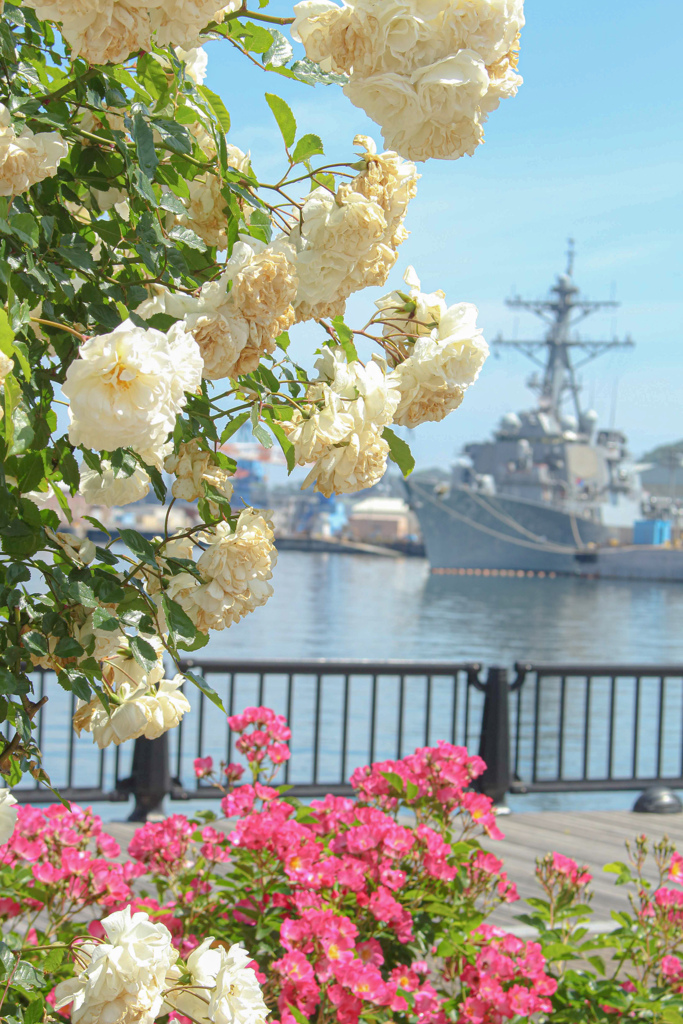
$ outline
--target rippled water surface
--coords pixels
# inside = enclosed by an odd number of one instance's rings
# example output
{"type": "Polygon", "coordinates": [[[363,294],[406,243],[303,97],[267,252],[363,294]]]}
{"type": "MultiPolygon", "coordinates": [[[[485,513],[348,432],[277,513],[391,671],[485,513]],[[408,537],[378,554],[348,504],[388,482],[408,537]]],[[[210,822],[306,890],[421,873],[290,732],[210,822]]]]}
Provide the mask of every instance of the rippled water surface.
{"type": "MultiPolygon", "coordinates": [[[[204,659],[328,658],[475,661],[512,668],[515,661],[560,662],[683,663],[683,586],[674,584],[563,579],[495,579],[430,576],[428,564],[421,560],[282,552],[274,574],[275,593],[267,605],[224,633],[214,634],[209,646],[198,654],[204,659]]],[[[517,809],[630,807],[634,794],[537,794],[510,798],[517,809]]],[[[332,777],[338,765],[339,686],[333,683],[323,692],[322,711],[321,778],[332,777]]],[[[67,744],[69,711],[66,695],[58,690],[51,701],[49,727],[43,742],[57,782],[66,782],[59,768],[67,744]]],[[[351,693],[350,766],[363,762],[367,748],[369,683],[360,679],[351,693]]],[[[305,773],[310,759],[313,712],[312,683],[298,680],[293,725],[300,738],[296,756],[305,773]]],[[[377,757],[394,756],[396,688],[386,684],[379,701],[377,757]]],[[[430,738],[448,737],[452,691],[435,680],[430,738]]],[[[203,750],[217,758],[224,756],[225,719],[209,704],[204,717],[203,750]]],[[[409,694],[416,710],[407,717],[406,745],[424,742],[423,683],[417,680],[409,694]]],[[[77,742],[77,784],[94,783],[95,753],[88,738],[77,742]]],[[[197,715],[187,720],[185,754],[180,765],[184,782],[191,782],[191,760],[196,753],[197,715]]],[[[257,700],[257,679],[243,680],[235,694],[234,710],[257,700]]],[[[284,681],[268,681],[264,699],[279,711],[284,711],[284,681]]],[[[608,711],[604,696],[598,687],[593,712],[596,730],[603,726],[608,711]]],[[[645,732],[655,727],[648,694],[642,720],[645,732]]],[[[101,808],[106,817],[124,818],[124,808],[115,805],[101,808]]],[[[676,696],[666,712],[679,723],[683,714],[676,696]]],[[[545,725],[551,744],[555,718],[550,714],[545,725]]],[[[624,702],[624,728],[633,729],[624,702]]],[[[170,803],[170,810],[189,810],[188,805],[170,803]]],[[[121,762],[124,776],[129,754],[121,762]]]]}

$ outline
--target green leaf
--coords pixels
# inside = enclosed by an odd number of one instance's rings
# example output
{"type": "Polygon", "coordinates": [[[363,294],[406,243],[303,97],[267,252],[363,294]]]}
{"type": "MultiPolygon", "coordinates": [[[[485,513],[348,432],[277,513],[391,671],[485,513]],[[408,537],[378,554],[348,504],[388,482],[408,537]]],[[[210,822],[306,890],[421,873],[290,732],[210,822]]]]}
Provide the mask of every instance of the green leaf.
{"type": "MultiPolygon", "coordinates": [[[[43,1020],[45,1005],[43,998],[40,996],[32,1001],[24,1013],[24,1024],[36,1024],[43,1020]]],[[[45,959],[43,959],[41,966],[45,971],[45,959]]]]}
{"type": "Polygon", "coordinates": [[[48,653],[48,644],[46,638],[41,634],[35,631],[30,631],[21,636],[21,642],[24,647],[31,652],[39,656],[46,656],[48,653]]]}
{"type": "Polygon", "coordinates": [[[389,445],[389,456],[392,461],[398,465],[404,477],[410,476],[415,467],[415,461],[409,446],[404,440],[400,438],[389,428],[385,427],[382,435],[389,445]]]}
{"type": "Polygon", "coordinates": [[[310,1024],[309,1018],[308,1018],[295,1006],[293,1004],[287,1003],[287,1007],[292,1016],[294,1017],[298,1024],[310,1024]]]}
{"type": "Polygon", "coordinates": [[[58,642],[55,649],[55,655],[60,658],[64,658],[79,657],[84,654],[84,650],[80,643],[72,637],[63,637],[58,642]]]}
{"type": "Polygon", "coordinates": [[[14,344],[14,333],[10,325],[6,312],[0,308],[0,350],[11,359],[14,355],[17,357],[26,381],[31,379],[31,370],[30,365],[22,348],[14,344]]]}
{"type": "Polygon", "coordinates": [[[196,639],[197,630],[192,621],[179,604],[164,594],[162,601],[167,623],[176,646],[186,650],[186,645],[192,645],[196,639]]]}
{"type": "Polygon", "coordinates": [[[233,435],[250,419],[250,414],[248,411],[240,414],[229,422],[228,423],[221,434],[220,439],[221,444],[225,443],[233,435]]]}
{"type": "Polygon", "coordinates": [[[264,410],[264,417],[277,440],[285,457],[289,473],[292,472],[296,464],[296,459],[294,446],[287,436],[281,425],[273,419],[272,415],[268,412],[264,410]]]}
{"type": "Polygon", "coordinates": [[[280,67],[287,64],[293,55],[293,49],[290,42],[283,34],[276,30],[271,30],[272,44],[263,56],[263,63],[268,66],[275,68],[280,67]]]}
{"type": "Polygon", "coordinates": [[[42,987],[45,983],[45,978],[43,972],[34,967],[32,964],[26,961],[20,960],[14,973],[12,980],[12,984],[27,990],[35,988],[42,987]]]}
{"type": "Polygon", "coordinates": [[[162,139],[169,148],[175,152],[181,154],[192,154],[192,143],[190,135],[186,127],[174,121],[161,118],[153,118],[152,123],[159,133],[162,139]]]}
{"type": "Polygon", "coordinates": [[[344,321],[343,316],[339,315],[332,319],[333,326],[341,346],[349,362],[358,360],[358,354],[354,342],[354,334],[351,328],[348,327],[344,321]]]}
{"type": "Polygon", "coordinates": [[[153,133],[151,126],[143,114],[139,104],[133,104],[132,132],[140,167],[148,179],[153,180],[159,162],[155,151],[153,133]]]}
{"type": "Polygon", "coordinates": [[[136,660],[149,674],[157,665],[157,655],[153,647],[145,640],[138,636],[133,636],[129,641],[131,650],[136,660]]]}
{"type": "Polygon", "coordinates": [[[66,950],[62,948],[52,948],[44,956],[41,962],[41,969],[46,973],[50,973],[56,970],[62,963],[66,954],[66,950]]]}
{"type": "Polygon", "coordinates": [[[252,434],[265,448],[269,449],[273,447],[273,439],[266,429],[258,423],[252,427],[252,434]]]}
{"type": "Polygon", "coordinates": [[[136,531],[129,529],[120,529],[119,533],[122,540],[136,556],[140,560],[157,568],[154,547],[143,536],[136,531]]]}
{"type": "Polygon", "coordinates": [[[274,116],[282,135],[286,149],[288,149],[293,145],[296,135],[297,125],[293,114],[290,108],[283,98],[271,93],[266,93],[265,98],[274,116]]]}
{"type": "Polygon", "coordinates": [[[292,155],[292,159],[294,163],[304,162],[316,155],[324,155],[324,152],[322,140],[316,134],[306,134],[299,139],[292,155]]]}
{"type": "Polygon", "coordinates": [[[203,252],[207,250],[207,246],[203,240],[193,231],[190,228],[179,225],[175,225],[168,231],[168,236],[173,239],[181,242],[198,251],[203,252]]]}
{"type": "Polygon", "coordinates": [[[209,686],[201,673],[197,671],[187,670],[185,674],[209,700],[225,714],[227,713],[217,693],[209,686]]]}
{"type": "Polygon", "coordinates": [[[216,117],[221,127],[226,134],[230,129],[230,115],[220,96],[202,84],[198,90],[208,103],[216,117]]]}
{"type": "Polygon", "coordinates": [[[88,515],[84,515],[82,518],[90,523],[97,529],[104,533],[105,535],[110,537],[111,535],[109,531],[96,517],[88,515]]]}
{"type": "Polygon", "coordinates": [[[109,611],[104,608],[98,607],[94,609],[92,621],[93,628],[100,629],[105,631],[112,632],[119,629],[120,625],[118,619],[112,615],[109,611]]]}

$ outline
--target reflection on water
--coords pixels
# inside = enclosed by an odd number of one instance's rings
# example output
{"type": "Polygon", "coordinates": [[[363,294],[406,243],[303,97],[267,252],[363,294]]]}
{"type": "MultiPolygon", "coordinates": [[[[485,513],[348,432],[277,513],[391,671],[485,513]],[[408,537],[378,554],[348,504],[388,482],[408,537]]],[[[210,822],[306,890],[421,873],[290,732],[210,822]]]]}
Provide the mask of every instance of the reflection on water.
{"type": "Polygon", "coordinates": [[[426,562],[415,559],[386,559],[291,552],[281,554],[275,572],[275,593],[267,605],[227,632],[216,634],[203,653],[208,657],[323,657],[478,660],[488,664],[511,665],[517,659],[544,661],[683,662],[683,585],[557,578],[552,580],[431,576],[426,562]]]}
{"type": "MultiPolygon", "coordinates": [[[[431,576],[425,561],[286,552],[280,555],[274,578],[275,593],[267,605],[223,633],[216,634],[199,656],[209,659],[333,658],[474,661],[511,667],[516,660],[562,662],[683,663],[683,586],[671,584],[555,579],[470,578],[431,576]]],[[[510,805],[519,810],[631,807],[633,794],[534,794],[511,798],[510,805]]],[[[49,732],[45,739],[47,760],[57,784],[63,781],[60,766],[68,739],[68,697],[55,686],[51,691],[49,732]]],[[[596,740],[592,768],[597,773],[604,770],[606,743],[601,740],[609,713],[607,690],[597,682],[591,708],[591,731],[596,740]]],[[[331,682],[321,710],[323,764],[335,755],[339,726],[339,698],[331,682]]],[[[351,769],[364,756],[353,737],[366,738],[368,721],[367,692],[362,681],[351,705],[351,769]]],[[[302,682],[294,711],[302,764],[310,754],[309,728],[312,718],[312,699],[302,682]]],[[[558,716],[557,699],[550,693],[542,707],[541,740],[549,752],[541,758],[552,772],[558,716]]],[[[378,757],[394,756],[383,728],[395,721],[395,692],[389,687],[378,708],[378,757]]],[[[225,721],[212,713],[206,716],[203,750],[217,758],[225,755],[225,721]]],[[[630,736],[633,726],[633,703],[626,683],[615,695],[619,725],[630,736]]],[[[436,683],[431,741],[450,716],[450,691],[444,687],[442,707],[436,683]]],[[[182,766],[184,782],[191,781],[196,723],[187,718],[187,746],[182,766]]],[[[644,694],[641,736],[653,735],[655,700],[644,694]]],[[[95,768],[94,752],[87,737],[76,743],[81,771],[95,768]]],[[[236,696],[235,710],[257,700],[257,680],[246,681],[236,696]]],[[[416,681],[415,715],[408,716],[416,743],[423,742],[418,710],[422,681],[416,681]]],[[[274,682],[264,698],[281,712],[284,698],[274,682]]],[[[666,723],[681,723],[680,701],[674,695],[666,723]]],[[[629,774],[625,749],[617,748],[616,774],[629,774]]],[[[106,806],[99,812],[114,818],[124,817],[123,808],[106,806]]],[[[569,714],[583,705],[581,692],[570,697],[569,714]]],[[[577,734],[564,755],[579,751],[582,737],[577,734]]],[[[170,810],[189,811],[189,805],[170,803],[170,810]]],[[[679,730],[672,738],[673,748],[680,750],[679,730]]],[[[126,751],[121,767],[124,776],[130,753],[126,751]]]]}

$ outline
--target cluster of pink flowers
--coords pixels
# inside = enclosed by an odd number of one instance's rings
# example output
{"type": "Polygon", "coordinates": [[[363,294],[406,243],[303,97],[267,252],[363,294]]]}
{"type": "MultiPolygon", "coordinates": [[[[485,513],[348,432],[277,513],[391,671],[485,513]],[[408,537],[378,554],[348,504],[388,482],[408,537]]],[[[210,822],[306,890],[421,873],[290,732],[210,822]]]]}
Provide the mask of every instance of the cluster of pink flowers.
{"type": "Polygon", "coordinates": [[[591,893],[586,889],[592,878],[586,866],[580,866],[572,859],[554,851],[536,862],[536,877],[547,895],[548,899],[554,902],[558,897],[579,899],[585,902],[590,901],[591,893]]]}
{"type": "Polygon", "coordinates": [[[228,724],[233,731],[241,735],[236,744],[237,750],[246,757],[250,764],[262,762],[267,756],[275,766],[289,759],[290,751],[286,744],[291,737],[291,731],[284,717],[265,707],[249,707],[241,714],[228,717],[228,724]],[[252,726],[256,727],[250,731],[246,731],[252,726]]]}
{"type": "Polygon", "coordinates": [[[474,779],[483,773],[486,766],[482,759],[475,755],[469,755],[466,749],[440,740],[437,746],[417,749],[414,754],[397,761],[386,761],[359,768],[352,775],[351,782],[363,800],[376,802],[387,810],[394,810],[398,803],[397,781],[402,785],[401,799],[408,806],[419,812],[422,807],[437,804],[446,818],[457,811],[464,812],[473,827],[481,827],[493,838],[502,839],[502,834],[497,827],[490,799],[483,795],[466,791],[474,779]]]}
{"type": "Polygon", "coordinates": [[[469,883],[466,893],[475,899],[481,893],[486,893],[489,888],[491,878],[495,880],[497,896],[502,900],[509,903],[517,901],[519,897],[515,883],[510,880],[503,868],[503,862],[493,854],[479,849],[467,864],[469,883]]]}
{"type": "Polygon", "coordinates": [[[579,867],[575,860],[555,852],[552,855],[552,866],[554,871],[561,879],[565,879],[568,884],[575,887],[581,887],[586,885],[592,880],[592,876],[588,871],[586,866],[579,867]]]}
{"type": "Polygon", "coordinates": [[[184,865],[195,828],[183,815],[173,815],[160,822],[147,822],[135,833],[128,846],[130,856],[151,871],[163,875],[176,874],[184,865]]]}
{"type": "Polygon", "coordinates": [[[376,939],[358,941],[358,928],[349,918],[328,909],[308,909],[296,920],[286,919],[281,928],[281,941],[287,953],[271,966],[282,980],[278,1003],[283,1024],[295,1024],[291,1006],[310,1017],[324,999],[335,1007],[335,1015],[340,1024],[356,1024],[365,1007],[386,1007],[395,1012],[404,1011],[409,1007],[403,993],[411,993],[413,1004],[418,1006],[419,1019],[424,1022],[445,1020],[437,994],[425,976],[429,971],[423,960],[391,970],[386,981],[379,968],[385,963],[381,945],[376,939]]]}
{"type": "Polygon", "coordinates": [[[31,910],[39,912],[53,902],[65,901],[75,908],[94,905],[114,908],[132,898],[131,883],[145,871],[144,867],[131,862],[121,863],[111,860],[119,855],[120,849],[115,840],[103,831],[101,819],[90,811],[72,804],[69,810],[59,803],[42,810],[29,806],[19,806],[14,834],[0,850],[0,863],[12,867],[30,865],[31,877],[25,884],[27,892],[21,904],[12,898],[0,897],[0,919],[12,918],[31,910]]]}
{"type": "Polygon", "coordinates": [[[467,993],[460,1010],[459,1024],[499,1024],[503,1020],[518,1017],[527,1018],[536,1013],[549,1013],[553,1007],[548,997],[556,992],[557,982],[545,972],[546,963],[539,943],[526,942],[497,928],[481,924],[470,936],[476,952],[475,962],[466,964],[461,974],[461,981],[467,993]]]}
{"type": "Polygon", "coordinates": [[[662,958],[660,966],[663,979],[670,988],[675,992],[681,994],[683,993],[683,964],[678,957],[671,955],[667,955],[662,958]]]}
{"type": "MultiPolygon", "coordinates": [[[[214,765],[212,756],[196,758],[193,763],[196,778],[199,779],[211,777],[214,772],[214,765]]],[[[221,770],[228,783],[233,784],[241,779],[244,773],[244,767],[236,763],[230,763],[226,764],[221,761],[221,770]]]]}
{"type": "MultiPolygon", "coordinates": [[[[0,862],[32,865],[35,899],[0,900],[0,913],[18,915],[30,907],[41,912],[47,890],[80,894],[75,913],[85,904],[144,911],[169,929],[174,946],[186,957],[211,932],[222,942],[244,941],[248,949],[259,948],[259,966],[270,1005],[277,1008],[280,1024],[301,1024],[302,1018],[357,1024],[361,1018],[390,1024],[395,1015],[423,1024],[488,1024],[544,1011],[554,986],[538,946],[481,926],[465,959],[459,956],[453,978],[463,988],[454,1011],[450,996],[436,992],[424,955],[440,955],[438,934],[425,939],[425,900],[439,918],[438,906],[459,907],[470,915],[519,898],[499,859],[468,840],[480,829],[498,837],[490,799],[467,788],[485,767],[479,758],[444,742],[406,758],[360,769],[352,777],[359,791],[356,799],[329,795],[304,809],[268,783],[288,754],[289,729],[283,718],[266,708],[250,708],[228,720],[239,736],[237,747],[251,764],[253,782],[229,787],[220,804],[228,826],[190,821],[180,814],[141,826],[130,841],[127,863],[114,862],[120,850],[90,811],[20,808],[18,827],[10,844],[0,850],[0,862]],[[405,825],[398,814],[407,805],[417,820],[405,825]]],[[[213,760],[209,757],[194,762],[197,778],[214,776],[213,760]]],[[[221,766],[230,784],[238,781],[243,769],[238,765],[221,766]]],[[[95,940],[104,936],[100,921],[92,921],[87,929],[95,940]]],[[[188,1024],[187,1018],[174,1014],[178,1024],[188,1024]]]]}

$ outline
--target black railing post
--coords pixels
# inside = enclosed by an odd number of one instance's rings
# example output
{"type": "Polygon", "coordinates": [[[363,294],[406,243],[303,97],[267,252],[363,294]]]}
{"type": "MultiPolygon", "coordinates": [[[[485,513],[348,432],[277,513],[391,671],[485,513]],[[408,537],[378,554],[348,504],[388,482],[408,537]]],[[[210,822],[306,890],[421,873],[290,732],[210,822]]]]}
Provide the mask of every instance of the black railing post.
{"type": "Polygon", "coordinates": [[[485,762],[487,766],[486,770],[477,781],[476,788],[493,800],[494,804],[504,806],[506,795],[510,788],[511,780],[509,696],[508,670],[500,667],[490,667],[487,676],[480,742],[479,755],[485,762]]]}
{"type": "Polygon", "coordinates": [[[168,734],[164,733],[161,737],[151,740],[142,737],[135,740],[131,774],[130,778],[118,781],[116,789],[132,794],[135,799],[135,806],[128,821],[147,821],[150,815],[163,816],[163,799],[171,792],[171,783],[169,757],[168,734]]]}

